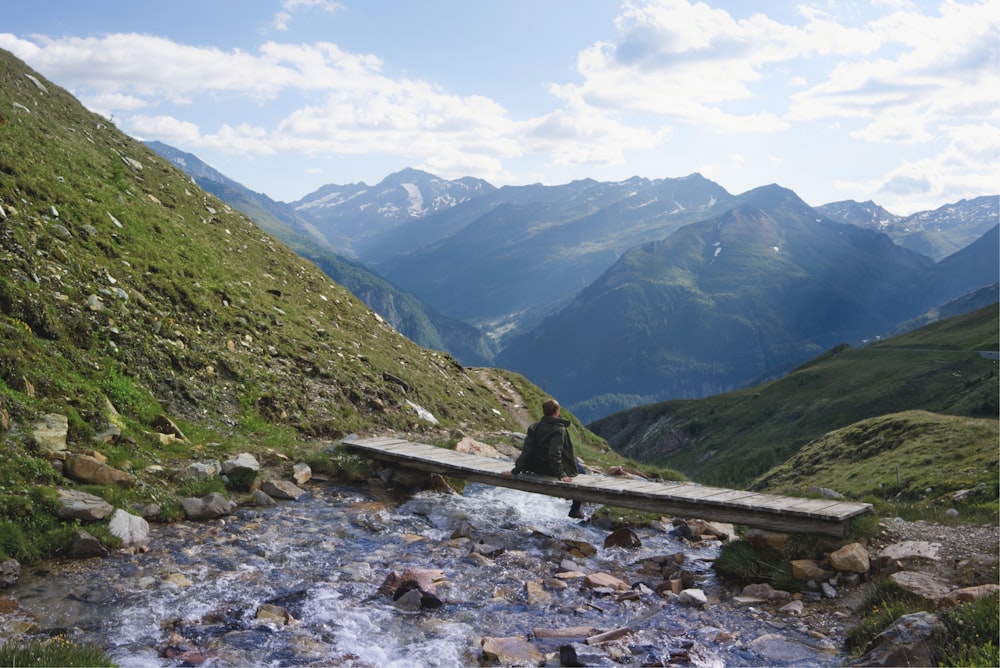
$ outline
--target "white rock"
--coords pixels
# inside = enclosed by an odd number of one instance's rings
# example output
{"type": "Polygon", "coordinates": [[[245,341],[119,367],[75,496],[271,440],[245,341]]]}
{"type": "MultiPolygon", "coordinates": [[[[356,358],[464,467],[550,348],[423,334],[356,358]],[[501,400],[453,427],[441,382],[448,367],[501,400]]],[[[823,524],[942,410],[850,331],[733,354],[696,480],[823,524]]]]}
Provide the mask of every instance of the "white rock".
{"type": "Polygon", "coordinates": [[[703,606],[708,602],[707,597],[702,590],[693,588],[682,590],[678,596],[678,600],[682,605],[703,606]]]}
{"type": "Polygon", "coordinates": [[[146,543],[149,537],[149,526],[147,521],[141,517],[135,516],[121,509],[116,509],[109,523],[109,531],[114,535],[120,538],[125,545],[146,543]]]}

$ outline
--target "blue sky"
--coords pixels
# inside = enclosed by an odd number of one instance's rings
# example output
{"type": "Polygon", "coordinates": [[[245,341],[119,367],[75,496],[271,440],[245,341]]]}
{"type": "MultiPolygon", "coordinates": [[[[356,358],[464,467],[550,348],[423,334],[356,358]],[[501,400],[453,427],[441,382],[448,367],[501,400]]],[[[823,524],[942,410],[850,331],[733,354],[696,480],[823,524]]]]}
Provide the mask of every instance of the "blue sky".
{"type": "Polygon", "coordinates": [[[449,179],[472,175],[499,185],[536,183],[559,184],[578,179],[671,178],[699,172],[735,194],[773,182],[794,190],[812,206],[845,199],[872,200],[903,216],[1000,189],[1000,0],[905,1],[897,0],[768,2],[660,0],[447,0],[171,0],[32,0],[6,12],[0,26],[0,45],[136,138],[161,141],[192,153],[245,186],[281,201],[294,201],[328,183],[375,182],[405,167],[417,167],[449,179]]]}

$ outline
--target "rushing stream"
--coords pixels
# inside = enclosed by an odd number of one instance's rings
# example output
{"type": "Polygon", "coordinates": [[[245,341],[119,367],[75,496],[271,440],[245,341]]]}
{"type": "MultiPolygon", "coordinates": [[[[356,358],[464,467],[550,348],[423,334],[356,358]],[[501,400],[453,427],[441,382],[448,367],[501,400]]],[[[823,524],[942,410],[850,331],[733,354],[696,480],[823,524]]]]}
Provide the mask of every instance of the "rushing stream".
{"type": "Polygon", "coordinates": [[[717,543],[696,546],[654,528],[636,531],[643,544],[638,549],[603,548],[608,531],[567,518],[568,501],[471,483],[462,495],[421,494],[397,508],[383,506],[358,487],[311,485],[309,495],[273,508],[241,508],[225,520],[152,526],[148,552],[118,551],[108,558],[51,564],[29,571],[7,592],[43,631],[102,646],[119,666],[286,666],[297,665],[391,667],[476,665],[482,659],[482,637],[522,637],[548,658],[547,665],[560,665],[559,645],[572,644],[584,665],[829,666],[844,663],[836,630],[819,639],[800,621],[730,601],[732,594],[715,577],[710,565],[718,550],[717,543]],[[636,584],[648,580],[635,570],[642,559],[679,553],[710,601],[706,607],[686,606],[640,586],[625,597],[585,588],[577,578],[559,590],[551,580],[569,558],[585,573],[604,571],[636,584]],[[405,609],[380,590],[388,575],[409,568],[436,569],[444,573],[436,588],[445,605],[432,609],[405,609]],[[627,626],[632,633],[604,645],[586,645],[582,639],[535,638],[533,630],[583,626],[606,632],[627,626]],[[526,581],[549,582],[548,601],[527,602],[526,581]],[[286,611],[294,621],[258,619],[258,610],[266,603],[286,611]],[[568,555],[565,540],[591,544],[597,552],[586,557],[568,555]],[[469,554],[476,543],[495,547],[484,557],[469,554]]]}

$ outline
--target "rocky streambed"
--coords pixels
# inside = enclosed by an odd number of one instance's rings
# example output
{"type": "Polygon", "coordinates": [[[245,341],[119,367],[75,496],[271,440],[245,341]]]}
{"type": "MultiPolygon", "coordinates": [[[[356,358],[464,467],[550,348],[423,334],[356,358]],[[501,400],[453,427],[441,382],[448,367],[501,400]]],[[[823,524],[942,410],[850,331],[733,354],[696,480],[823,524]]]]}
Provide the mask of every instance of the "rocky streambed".
{"type": "Polygon", "coordinates": [[[788,608],[789,599],[741,598],[742,590],[719,582],[711,567],[720,545],[715,539],[693,542],[671,533],[669,524],[636,530],[630,547],[604,546],[610,530],[567,518],[567,501],[472,484],[461,494],[422,493],[398,507],[387,506],[358,486],[309,484],[307,495],[269,507],[246,506],[220,519],[152,526],[147,547],[123,549],[103,558],[58,562],[25,571],[14,586],[0,594],[6,600],[0,620],[4,636],[59,634],[103,647],[119,666],[239,665],[462,666],[486,663],[568,665],[765,665],[826,666],[844,663],[843,635],[851,620],[849,610],[819,593],[788,608]]]}

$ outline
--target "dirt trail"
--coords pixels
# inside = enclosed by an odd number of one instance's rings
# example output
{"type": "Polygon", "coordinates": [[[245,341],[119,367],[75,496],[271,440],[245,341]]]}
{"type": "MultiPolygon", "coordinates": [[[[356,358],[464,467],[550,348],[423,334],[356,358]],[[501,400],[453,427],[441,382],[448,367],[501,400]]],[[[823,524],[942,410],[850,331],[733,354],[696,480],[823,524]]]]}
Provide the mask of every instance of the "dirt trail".
{"type": "Polygon", "coordinates": [[[528,410],[522,397],[514,385],[501,375],[497,374],[493,369],[481,368],[477,370],[480,379],[495,395],[508,413],[514,417],[524,430],[535,421],[528,410]]]}

